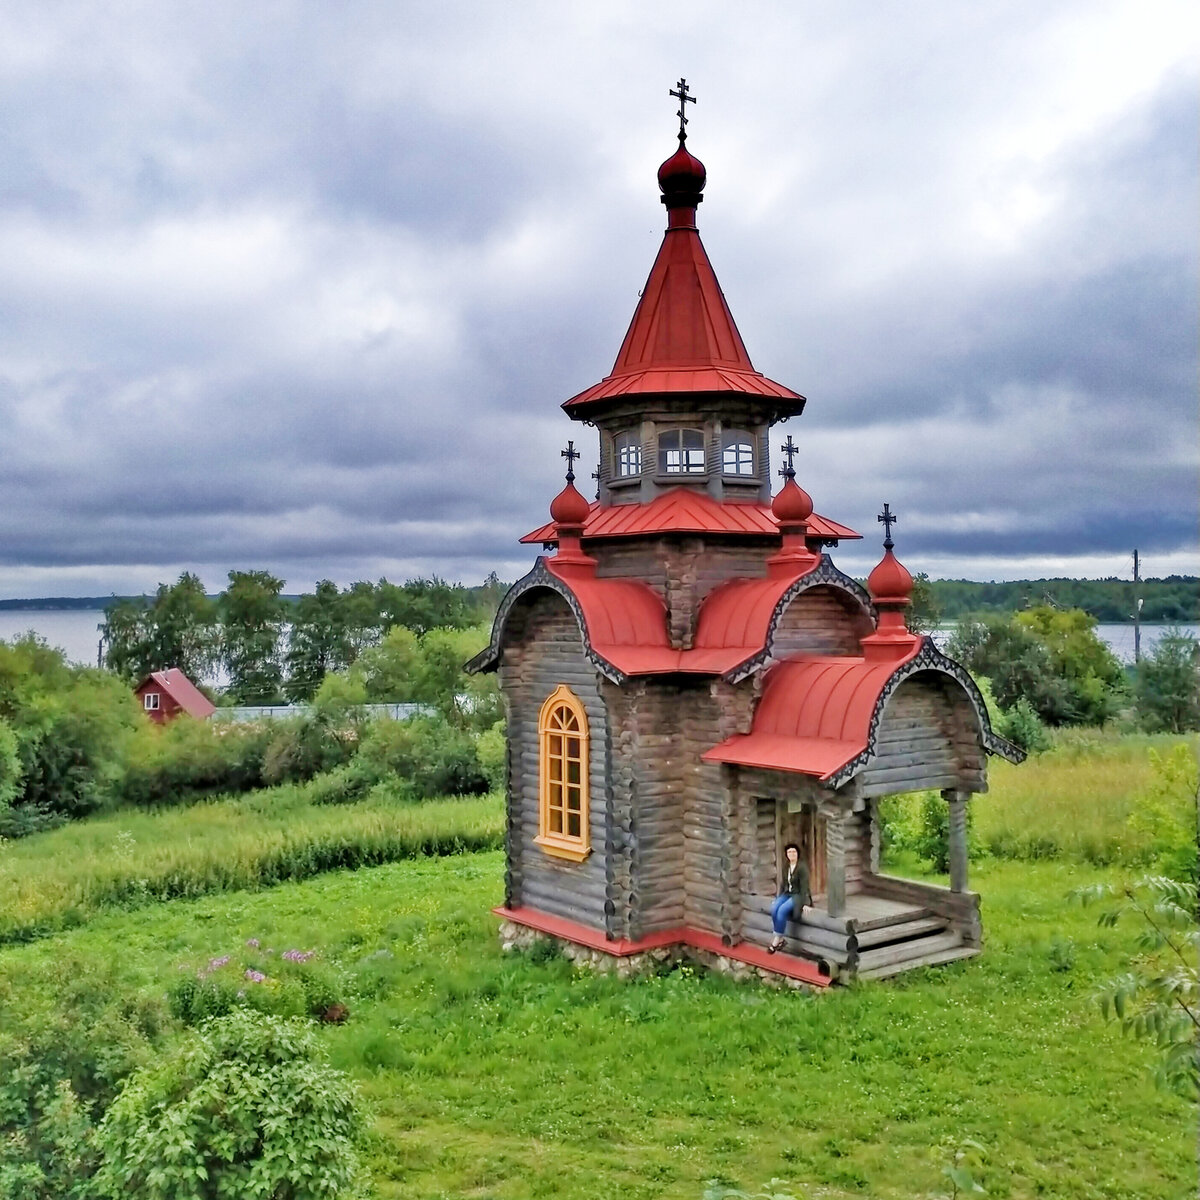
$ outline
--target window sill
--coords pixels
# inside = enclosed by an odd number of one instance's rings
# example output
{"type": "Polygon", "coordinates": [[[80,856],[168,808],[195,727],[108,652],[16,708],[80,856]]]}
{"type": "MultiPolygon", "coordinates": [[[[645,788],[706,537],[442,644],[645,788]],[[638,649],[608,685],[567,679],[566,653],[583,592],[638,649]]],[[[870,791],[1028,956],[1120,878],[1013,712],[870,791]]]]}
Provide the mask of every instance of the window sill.
{"type": "Polygon", "coordinates": [[[695,472],[659,473],[654,478],[655,483],[661,485],[669,485],[684,482],[700,482],[705,480],[710,476],[707,471],[697,471],[695,472]]]}
{"type": "Polygon", "coordinates": [[[546,854],[576,862],[582,862],[591,854],[591,848],[579,841],[571,841],[557,838],[552,835],[541,835],[533,840],[546,854]]]}
{"type": "Polygon", "coordinates": [[[642,482],[642,474],[616,477],[607,481],[607,486],[613,490],[617,490],[638,485],[642,482]]]}

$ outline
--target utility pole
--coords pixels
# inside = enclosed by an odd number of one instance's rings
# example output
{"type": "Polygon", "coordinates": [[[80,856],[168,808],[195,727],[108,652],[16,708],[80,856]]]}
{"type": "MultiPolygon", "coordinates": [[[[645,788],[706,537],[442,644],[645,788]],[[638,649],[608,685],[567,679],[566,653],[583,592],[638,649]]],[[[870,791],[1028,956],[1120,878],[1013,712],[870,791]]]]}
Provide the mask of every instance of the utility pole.
{"type": "Polygon", "coordinates": [[[1140,615],[1142,603],[1139,593],[1140,576],[1139,569],[1139,549],[1133,548],[1133,588],[1134,610],[1133,614],[1134,624],[1134,643],[1135,665],[1140,663],[1140,615]]]}

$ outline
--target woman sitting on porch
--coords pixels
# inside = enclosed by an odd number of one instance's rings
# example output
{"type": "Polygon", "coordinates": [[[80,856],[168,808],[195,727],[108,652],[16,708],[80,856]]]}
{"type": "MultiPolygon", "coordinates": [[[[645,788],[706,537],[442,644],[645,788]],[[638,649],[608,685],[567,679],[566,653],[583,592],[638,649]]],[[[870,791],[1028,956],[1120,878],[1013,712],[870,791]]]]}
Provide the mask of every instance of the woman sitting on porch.
{"type": "Polygon", "coordinates": [[[768,949],[768,953],[774,953],[785,945],[785,933],[788,920],[801,918],[805,907],[812,903],[807,865],[801,860],[799,847],[795,842],[785,845],[786,862],[781,880],[780,893],[773,902],[771,909],[772,922],[775,935],[768,949]]]}

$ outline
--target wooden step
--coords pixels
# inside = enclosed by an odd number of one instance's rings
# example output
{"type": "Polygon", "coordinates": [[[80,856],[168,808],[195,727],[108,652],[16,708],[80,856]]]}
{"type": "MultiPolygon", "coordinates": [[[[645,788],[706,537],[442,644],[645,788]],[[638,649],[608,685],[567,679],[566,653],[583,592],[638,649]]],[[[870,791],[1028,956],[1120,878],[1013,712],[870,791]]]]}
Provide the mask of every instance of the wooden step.
{"type": "Polygon", "coordinates": [[[857,933],[857,943],[859,948],[864,949],[944,931],[948,928],[948,921],[945,917],[930,916],[901,924],[883,927],[857,933]]]}
{"type": "Polygon", "coordinates": [[[860,975],[866,975],[878,967],[884,967],[897,963],[907,963],[911,960],[924,959],[929,955],[935,955],[962,945],[961,935],[956,930],[939,935],[921,937],[872,949],[860,954],[858,960],[858,971],[860,975]]]}
{"type": "Polygon", "coordinates": [[[925,918],[933,915],[930,909],[915,904],[910,908],[906,907],[903,912],[872,918],[853,918],[851,923],[855,931],[859,932],[870,931],[925,918]]]}
{"type": "Polygon", "coordinates": [[[858,971],[858,977],[865,979],[881,979],[922,966],[937,965],[961,959],[973,957],[979,954],[979,948],[961,945],[915,959],[904,960],[870,969],[858,971]]]}

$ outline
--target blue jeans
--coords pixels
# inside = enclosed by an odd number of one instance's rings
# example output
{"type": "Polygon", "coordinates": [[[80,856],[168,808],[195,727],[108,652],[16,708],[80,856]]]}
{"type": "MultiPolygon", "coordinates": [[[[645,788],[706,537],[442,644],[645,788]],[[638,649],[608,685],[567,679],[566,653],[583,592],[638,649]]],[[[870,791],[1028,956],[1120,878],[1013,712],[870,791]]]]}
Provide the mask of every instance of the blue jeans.
{"type": "Polygon", "coordinates": [[[792,918],[794,911],[794,898],[790,895],[780,895],[772,902],[771,915],[774,932],[780,936],[785,936],[787,921],[792,918]]]}

